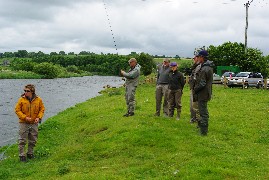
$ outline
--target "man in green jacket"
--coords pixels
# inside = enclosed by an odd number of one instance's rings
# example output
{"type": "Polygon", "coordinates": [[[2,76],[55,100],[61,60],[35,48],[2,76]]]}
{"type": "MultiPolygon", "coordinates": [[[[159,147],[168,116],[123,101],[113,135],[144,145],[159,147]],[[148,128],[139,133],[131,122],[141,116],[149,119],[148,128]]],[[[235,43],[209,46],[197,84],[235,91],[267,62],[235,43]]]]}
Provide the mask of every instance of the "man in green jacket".
{"type": "Polygon", "coordinates": [[[197,57],[199,62],[200,62],[201,66],[200,70],[197,72],[196,77],[194,88],[194,93],[193,95],[194,101],[198,101],[198,106],[200,117],[200,121],[198,121],[198,127],[199,125],[201,135],[207,135],[208,131],[208,123],[209,115],[208,111],[207,106],[208,101],[211,99],[212,91],[213,73],[213,69],[212,67],[214,66],[213,62],[208,60],[207,58],[208,56],[208,52],[204,50],[203,50],[198,53],[197,57]]]}
{"type": "Polygon", "coordinates": [[[140,69],[141,67],[138,63],[137,65],[137,61],[135,58],[131,58],[128,62],[129,62],[130,68],[128,72],[121,70],[121,75],[126,78],[125,86],[126,84],[125,93],[125,97],[127,108],[127,113],[123,115],[125,116],[124,117],[134,116],[135,104],[135,95],[136,89],[138,85],[139,81],[140,69]]]}

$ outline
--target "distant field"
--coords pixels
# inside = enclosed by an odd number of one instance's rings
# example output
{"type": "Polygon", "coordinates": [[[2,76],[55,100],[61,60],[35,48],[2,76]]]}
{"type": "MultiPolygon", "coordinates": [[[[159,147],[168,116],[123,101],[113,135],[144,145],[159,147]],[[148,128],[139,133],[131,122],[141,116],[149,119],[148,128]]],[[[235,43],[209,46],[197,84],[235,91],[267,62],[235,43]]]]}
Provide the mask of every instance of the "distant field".
{"type": "MultiPolygon", "coordinates": [[[[187,63],[192,62],[192,59],[188,59],[182,58],[181,59],[169,58],[170,60],[170,62],[176,62],[180,64],[180,63],[189,62],[187,63]]],[[[162,63],[164,58],[154,58],[154,62],[158,63],[162,63]]]]}

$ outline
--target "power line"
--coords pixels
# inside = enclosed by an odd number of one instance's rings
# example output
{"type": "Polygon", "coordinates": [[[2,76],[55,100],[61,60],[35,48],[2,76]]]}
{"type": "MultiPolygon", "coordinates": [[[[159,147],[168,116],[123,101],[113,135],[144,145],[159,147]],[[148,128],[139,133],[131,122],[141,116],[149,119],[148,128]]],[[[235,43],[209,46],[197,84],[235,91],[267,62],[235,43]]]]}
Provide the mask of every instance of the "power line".
{"type": "Polygon", "coordinates": [[[109,16],[106,3],[105,4],[105,0],[103,0],[103,2],[106,14],[108,23],[110,30],[113,40],[114,46],[116,50],[116,51],[118,55],[118,51],[116,42],[114,34],[112,28],[109,16]]]}

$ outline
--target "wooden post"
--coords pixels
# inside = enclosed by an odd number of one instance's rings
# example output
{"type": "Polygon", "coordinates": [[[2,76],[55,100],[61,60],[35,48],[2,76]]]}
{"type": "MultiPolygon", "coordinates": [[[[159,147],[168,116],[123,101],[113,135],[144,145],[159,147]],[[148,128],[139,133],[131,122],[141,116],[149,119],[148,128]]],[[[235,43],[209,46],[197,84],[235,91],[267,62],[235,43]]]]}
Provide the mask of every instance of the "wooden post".
{"type": "Polygon", "coordinates": [[[229,87],[227,86],[228,80],[225,76],[223,81],[224,85],[224,89],[225,88],[229,87]]]}
{"type": "Polygon", "coordinates": [[[267,79],[264,79],[264,89],[267,89],[267,79]]]}
{"type": "Polygon", "coordinates": [[[251,0],[251,2],[248,1],[246,4],[243,5],[246,7],[246,19],[245,34],[245,53],[247,53],[247,37],[248,23],[248,9],[250,5],[253,1],[254,0],[251,0]]]}

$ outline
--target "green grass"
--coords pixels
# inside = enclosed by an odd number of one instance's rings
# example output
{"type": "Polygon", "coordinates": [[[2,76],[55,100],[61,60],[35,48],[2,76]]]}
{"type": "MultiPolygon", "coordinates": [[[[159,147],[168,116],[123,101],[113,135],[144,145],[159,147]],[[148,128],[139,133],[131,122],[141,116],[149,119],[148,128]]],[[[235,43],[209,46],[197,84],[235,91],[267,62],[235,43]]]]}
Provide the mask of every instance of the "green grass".
{"type": "Polygon", "coordinates": [[[42,77],[42,76],[33,72],[21,71],[14,71],[7,69],[2,69],[0,72],[0,79],[41,79],[42,77]]]}
{"type": "MultiPolygon", "coordinates": [[[[14,71],[9,68],[10,67],[5,67],[0,70],[0,79],[42,79],[43,77],[42,75],[34,73],[35,72],[27,71],[14,71]]],[[[83,72],[79,74],[78,73],[68,72],[64,71],[66,72],[62,72],[57,78],[65,78],[76,77],[89,76],[93,75],[93,73],[87,72],[83,72]]]]}
{"type": "MultiPolygon", "coordinates": [[[[170,60],[170,62],[177,62],[179,65],[183,63],[192,63],[192,59],[188,59],[182,58],[181,59],[169,58],[170,60]]],[[[154,62],[158,63],[162,63],[164,58],[154,58],[154,62]]]]}
{"type": "MultiPolygon", "coordinates": [[[[268,90],[252,89],[229,88],[225,89],[219,85],[214,85],[214,95],[208,106],[210,114],[209,133],[206,137],[200,136],[195,124],[189,124],[189,91],[186,85],[182,99],[183,109],[180,121],[163,117],[155,117],[155,101],[154,96],[155,84],[143,84],[137,88],[137,107],[135,116],[126,118],[121,116],[126,112],[124,97],[124,89],[110,89],[101,96],[94,98],[70,108],[49,119],[40,126],[38,145],[35,150],[36,159],[23,163],[18,162],[17,145],[13,145],[6,153],[7,158],[0,163],[0,179],[136,179],[252,179],[269,179],[269,123],[268,119],[269,109],[268,90]]],[[[0,152],[7,148],[3,147],[0,152]]]]}

